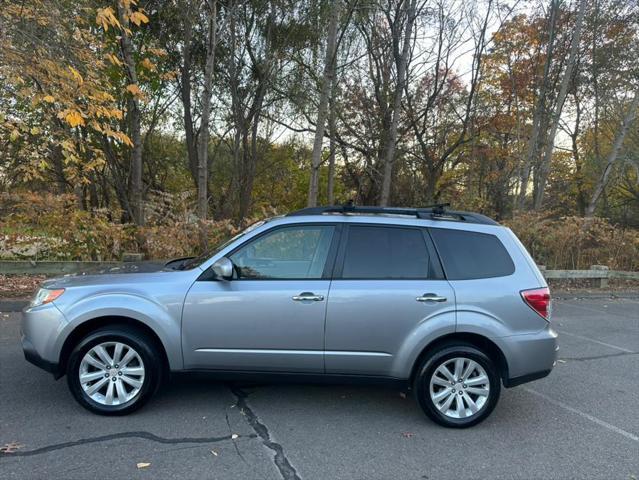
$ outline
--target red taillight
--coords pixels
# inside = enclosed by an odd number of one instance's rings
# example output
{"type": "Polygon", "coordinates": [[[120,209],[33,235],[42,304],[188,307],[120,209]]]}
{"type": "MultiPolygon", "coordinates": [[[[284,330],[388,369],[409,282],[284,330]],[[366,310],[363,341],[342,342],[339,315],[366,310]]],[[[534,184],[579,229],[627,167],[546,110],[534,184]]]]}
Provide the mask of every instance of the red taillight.
{"type": "Polygon", "coordinates": [[[542,317],[547,320],[549,319],[551,307],[551,298],[549,288],[545,287],[541,288],[521,291],[521,296],[528,305],[542,317]]]}

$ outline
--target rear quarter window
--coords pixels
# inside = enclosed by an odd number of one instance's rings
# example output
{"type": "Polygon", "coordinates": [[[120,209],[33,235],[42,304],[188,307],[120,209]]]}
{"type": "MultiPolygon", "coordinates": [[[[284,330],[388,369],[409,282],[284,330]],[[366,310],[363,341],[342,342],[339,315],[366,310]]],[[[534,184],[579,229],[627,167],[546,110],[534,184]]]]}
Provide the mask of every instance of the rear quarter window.
{"type": "Polygon", "coordinates": [[[515,270],[514,264],[509,254],[499,239],[494,235],[482,233],[448,229],[431,228],[430,232],[442,262],[447,279],[452,280],[478,279],[507,276],[513,274],[515,270]]]}

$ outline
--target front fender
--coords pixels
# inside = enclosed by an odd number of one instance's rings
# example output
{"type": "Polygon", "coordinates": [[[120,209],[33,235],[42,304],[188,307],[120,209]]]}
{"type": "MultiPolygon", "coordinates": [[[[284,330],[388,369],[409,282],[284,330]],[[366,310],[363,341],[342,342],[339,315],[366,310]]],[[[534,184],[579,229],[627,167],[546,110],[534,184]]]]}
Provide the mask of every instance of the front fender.
{"type": "Polygon", "coordinates": [[[123,293],[102,293],[83,298],[65,308],[61,309],[67,320],[67,324],[63,327],[58,336],[55,346],[56,351],[60,354],[65,341],[76,328],[85,322],[96,318],[117,316],[130,318],[139,321],[154,331],[159,338],[165,350],[171,370],[180,370],[183,366],[182,353],[180,340],[181,310],[181,305],[165,306],[148,298],[133,294],[123,293]]]}

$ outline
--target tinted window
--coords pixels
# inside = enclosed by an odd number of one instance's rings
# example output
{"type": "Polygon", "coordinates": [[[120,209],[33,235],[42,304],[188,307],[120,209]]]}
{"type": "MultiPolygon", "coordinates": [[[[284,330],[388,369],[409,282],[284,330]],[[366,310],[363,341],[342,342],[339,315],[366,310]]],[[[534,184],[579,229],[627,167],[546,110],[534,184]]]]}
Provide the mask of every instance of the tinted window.
{"type": "Polygon", "coordinates": [[[334,226],[294,226],[275,230],[260,237],[243,246],[229,257],[235,266],[239,279],[321,279],[332,238],[334,226]]]}
{"type": "Polygon", "coordinates": [[[414,279],[427,278],[429,270],[429,256],[422,232],[416,229],[393,228],[366,226],[350,226],[345,250],[342,277],[346,279],[414,279]]]}
{"type": "Polygon", "coordinates": [[[459,280],[506,276],[514,273],[514,265],[508,253],[498,238],[493,235],[466,231],[432,228],[430,232],[442,261],[445,272],[449,280],[459,280]]]}

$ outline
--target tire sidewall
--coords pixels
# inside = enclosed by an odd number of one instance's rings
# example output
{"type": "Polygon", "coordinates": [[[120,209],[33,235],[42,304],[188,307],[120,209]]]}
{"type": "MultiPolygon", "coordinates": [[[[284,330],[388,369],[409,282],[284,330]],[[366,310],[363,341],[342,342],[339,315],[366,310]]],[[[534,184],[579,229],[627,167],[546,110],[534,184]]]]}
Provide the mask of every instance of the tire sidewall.
{"type": "Polygon", "coordinates": [[[447,346],[436,351],[424,361],[418,371],[415,381],[415,391],[419,404],[428,417],[440,425],[455,428],[466,428],[477,424],[487,418],[495,407],[499,399],[501,387],[501,380],[494,362],[486,355],[475,347],[462,345],[456,346],[447,346]],[[435,370],[444,362],[455,357],[462,357],[471,359],[481,365],[485,370],[490,382],[490,389],[489,398],[478,414],[466,419],[458,419],[447,417],[437,409],[430,396],[430,380],[435,370]]]}
{"type": "Polygon", "coordinates": [[[76,346],[71,354],[67,367],[67,379],[70,390],[77,401],[85,408],[95,413],[106,415],[123,415],[131,412],[141,407],[153,394],[159,383],[160,374],[158,365],[159,360],[154,348],[141,334],[134,330],[114,328],[108,328],[96,331],[86,337],[76,346]],[[82,358],[94,346],[106,342],[118,342],[126,344],[135,350],[141,357],[145,370],[145,376],[141,390],[135,398],[121,405],[103,405],[90,398],[83,390],[79,378],[79,370],[82,358]]]}

